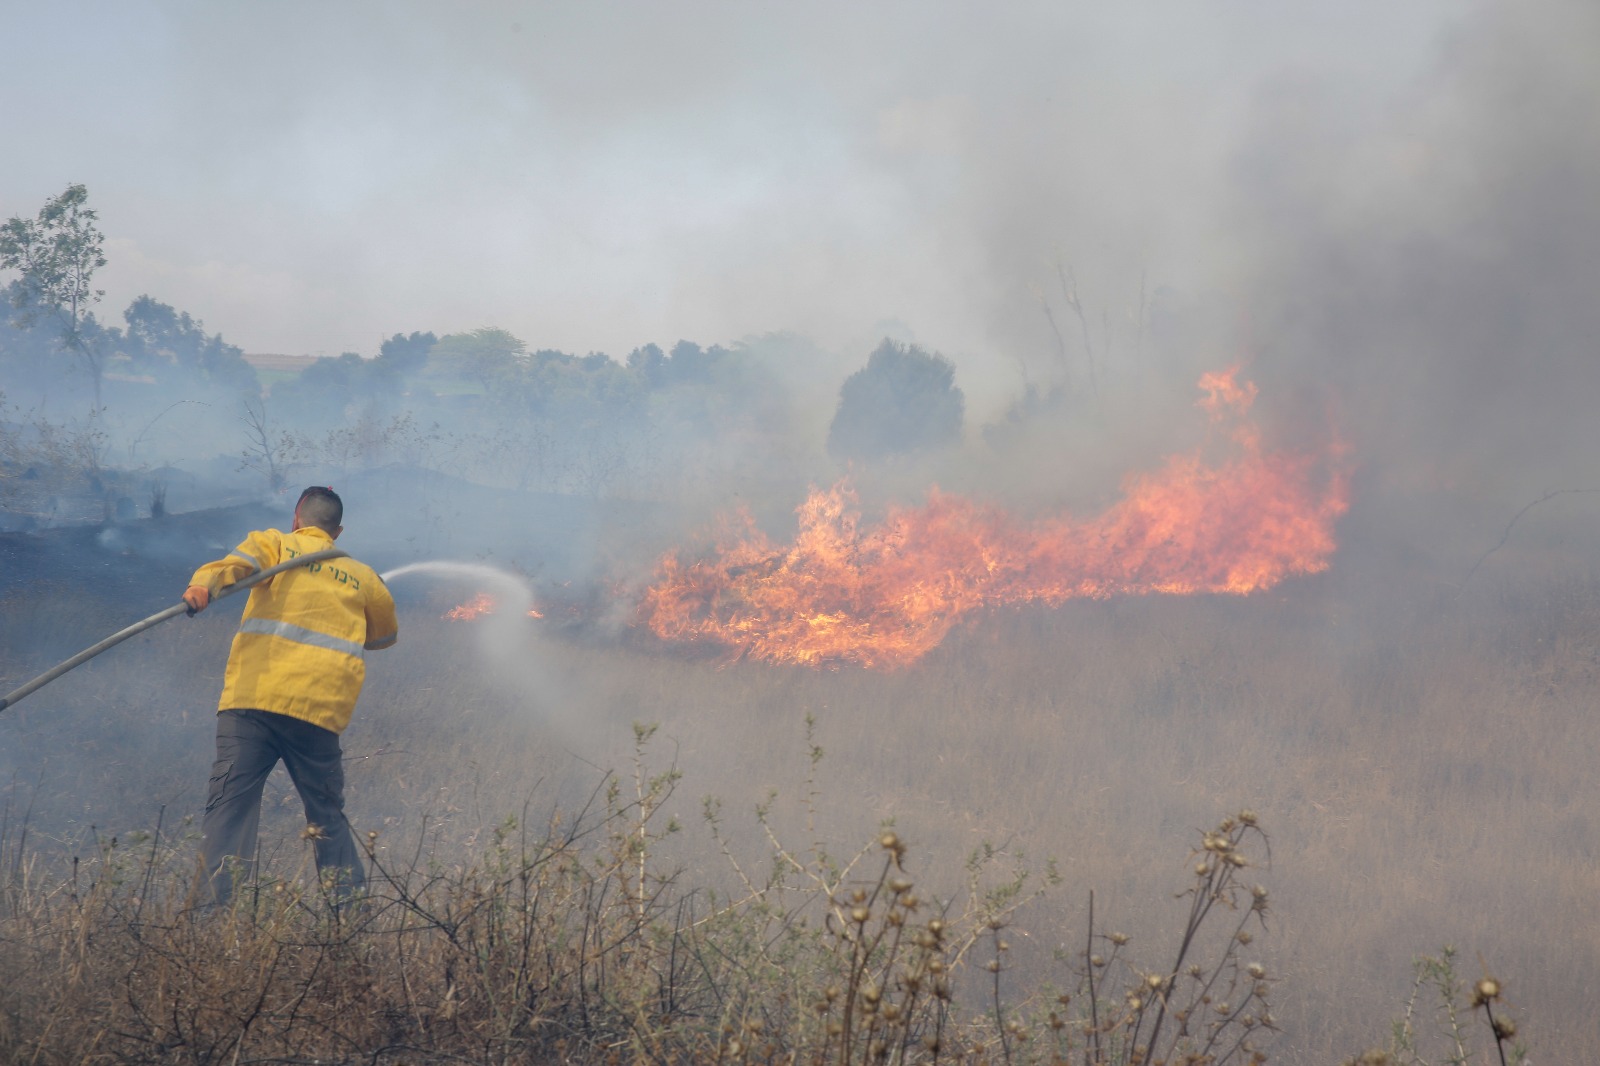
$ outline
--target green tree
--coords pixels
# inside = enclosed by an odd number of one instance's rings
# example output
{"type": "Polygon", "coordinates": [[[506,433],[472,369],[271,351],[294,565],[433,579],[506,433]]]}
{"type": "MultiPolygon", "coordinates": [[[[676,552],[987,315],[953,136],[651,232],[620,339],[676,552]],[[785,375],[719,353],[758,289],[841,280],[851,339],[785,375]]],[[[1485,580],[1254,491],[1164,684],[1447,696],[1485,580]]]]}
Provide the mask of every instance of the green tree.
{"type": "Polygon", "coordinates": [[[138,368],[156,371],[169,379],[174,368],[180,378],[193,382],[202,381],[250,393],[259,392],[259,383],[253,367],[245,361],[241,349],[224,341],[221,336],[205,334],[203,322],[143,294],[123,312],[127,327],[123,337],[124,350],[138,368]]]}
{"type": "Polygon", "coordinates": [[[34,220],[12,217],[0,229],[0,269],[17,270],[20,276],[8,286],[7,295],[15,314],[13,322],[30,329],[42,318],[51,318],[59,328],[62,346],[78,354],[91,377],[96,411],[100,409],[104,354],[90,309],[105,293],[92,287],[93,273],[107,262],[102,250],[104,238],[96,226],[97,213],[87,207],[87,187],[78,183],[45,204],[34,220]]]}
{"type": "Polygon", "coordinates": [[[432,332],[414,332],[408,336],[402,333],[397,333],[382,343],[377,360],[378,364],[391,369],[398,375],[407,375],[421,369],[426,363],[430,354],[438,339],[432,332]]]}
{"type": "Polygon", "coordinates": [[[386,376],[375,372],[372,362],[353,352],[346,352],[337,357],[318,358],[293,379],[273,386],[270,394],[275,408],[296,426],[320,431],[347,422],[359,416],[364,401],[375,398],[374,386],[388,385],[386,376]]]}
{"type": "Polygon", "coordinates": [[[428,357],[429,364],[437,371],[478,382],[488,393],[524,360],[526,344],[504,329],[483,327],[469,333],[451,334],[439,339],[432,347],[428,357]]]}
{"type": "Polygon", "coordinates": [[[955,366],[944,356],[885,339],[870,356],[866,367],[850,376],[841,387],[839,404],[829,432],[828,451],[839,459],[875,459],[952,443],[960,438],[964,413],[964,393],[953,384],[955,366]]]}

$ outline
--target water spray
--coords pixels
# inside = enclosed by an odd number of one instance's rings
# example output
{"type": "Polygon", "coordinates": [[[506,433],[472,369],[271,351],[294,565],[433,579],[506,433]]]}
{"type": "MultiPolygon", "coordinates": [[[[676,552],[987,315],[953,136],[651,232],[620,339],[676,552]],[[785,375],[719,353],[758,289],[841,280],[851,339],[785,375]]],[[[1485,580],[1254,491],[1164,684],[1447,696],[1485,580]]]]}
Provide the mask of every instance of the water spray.
{"type": "Polygon", "coordinates": [[[507,600],[520,605],[521,612],[525,612],[533,603],[533,595],[526,582],[515,574],[485,564],[465,562],[436,560],[408,564],[383,573],[379,576],[387,584],[396,578],[416,573],[423,573],[451,577],[470,578],[493,585],[507,600]]]}
{"type": "MultiPolygon", "coordinates": [[[[182,601],[110,636],[59,664],[0,699],[0,712],[55,679],[133,636],[180,614],[194,615],[195,611],[182,601]]],[[[218,599],[258,584],[284,571],[335,558],[347,557],[347,552],[335,548],[304,554],[220,588],[212,598],[218,599]]]]}

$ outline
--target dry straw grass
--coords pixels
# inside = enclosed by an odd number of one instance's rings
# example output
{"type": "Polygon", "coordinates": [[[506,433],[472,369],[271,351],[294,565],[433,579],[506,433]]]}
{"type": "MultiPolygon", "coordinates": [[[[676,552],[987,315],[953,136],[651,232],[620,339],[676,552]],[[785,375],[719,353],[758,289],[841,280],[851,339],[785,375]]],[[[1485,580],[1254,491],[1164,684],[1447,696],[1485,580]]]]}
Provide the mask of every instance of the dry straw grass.
{"type": "MultiPolygon", "coordinates": [[[[215,697],[229,627],[169,629],[38,694],[0,721],[7,778],[5,973],[0,1042],[23,1061],[540,1061],[546,1058],[759,1061],[932,1056],[997,1060],[1108,1059],[1200,1033],[1187,962],[1174,968],[1200,876],[1179,862],[1183,841],[1235,833],[1250,876],[1233,908],[1207,912],[1201,976],[1225,983],[1230,1031],[1282,1063],[1335,1063],[1376,1044],[1395,1062],[1494,1061],[1517,1052],[1486,1017],[1515,1018],[1544,1061],[1600,1061],[1592,1010],[1600,946],[1592,916],[1596,851],[1600,585],[1591,579],[1509,581],[1482,576],[1466,595],[1403,584],[1373,590],[1321,579],[1259,600],[1120,601],[982,618],[913,670],[897,674],[792,671],[679,657],[648,646],[549,637],[530,651],[536,684],[503,682],[470,629],[413,617],[406,654],[379,661],[348,743],[351,813],[383,873],[360,916],[331,918],[306,885],[293,791],[274,782],[262,839],[269,878],[239,913],[199,920],[181,911],[215,697]],[[1511,990],[1473,1006],[1471,989],[1489,975],[1457,979],[1451,942],[1491,962],[1511,990]],[[1214,824],[1215,813],[1249,808],[1272,824],[1271,858],[1243,821],[1214,824]],[[924,972],[913,991],[903,975],[938,959],[953,974],[946,1002],[924,972]],[[1218,919],[1269,919],[1239,951],[1218,919]],[[916,849],[902,871],[879,840],[886,826],[916,849]],[[633,720],[660,723],[645,758],[633,762],[633,720]],[[872,840],[868,849],[834,859],[826,840],[872,840]],[[1256,878],[1273,890],[1266,916],[1251,909],[1256,878]],[[946,923],[935,945],[918,944],[935,918],[946,923]],[[168,810],[170,827],[132,843],[168,810]]],[[[128,609],[78,600],[5,604],[3,648],[52,631],[65,652],[110,628],[128,609]]],[[[51,659],[10,652],[2,667],[14,678],[51,659]]],[[[1191,1050],[1249,1062],[1243,1042],[1191,1050]]]]}
{"type": "Polygon", "coordinates": [[[1188,890],[1189,916],[1171,960],[1147,969],[1130,961],[1127,937],[1087,928],[1082,956],[1065,967],[1067,991],[1012,996],[1005,986],[1014,918],[1034,896],[1026,870],[1006,868],[996,852],[973,856],[964,887],[948,897],[920,890],[909,874],[906,845],[892,829],[841,862],[816,845],[799,854],[780,843],[763,814],[759,820],[772,845],[768,869],[756,878],[736,860],[713,810],[707,817],[741,888],[734,898],[686,885],[657,867],[655,847],[679,827],[660,816],[680,775],[645,768],[650,728],[638,727],[632,782],[610,776],[589,810],[532,831],[514,818],[499,825],[465,863],[429,859],[425,833],[401,865],[367,833],[372,882],[364,898],[337,906],[300,868],[268,871],[225,909],[196,909],[190,899],[192,841],[105,839],[62,880],[39,872],[20,840],[3,870],[0,961],[17,979],[0,991],[0,1048],[11,1062],[461,1062],[586,1061],[771,1063],[981,1062],[1200,1063],[1265,1062],[1253,1039],[1273,1027],[1267,971],[1240,956],[1267,911],[1267,891],[1241,882],[1247,842],[1266,843],[1251,814],[1227,820],[1201,838],[1188,890]],[[1219,935],[1209,937],[1213,914],[1229,914],[1219,935]]]}

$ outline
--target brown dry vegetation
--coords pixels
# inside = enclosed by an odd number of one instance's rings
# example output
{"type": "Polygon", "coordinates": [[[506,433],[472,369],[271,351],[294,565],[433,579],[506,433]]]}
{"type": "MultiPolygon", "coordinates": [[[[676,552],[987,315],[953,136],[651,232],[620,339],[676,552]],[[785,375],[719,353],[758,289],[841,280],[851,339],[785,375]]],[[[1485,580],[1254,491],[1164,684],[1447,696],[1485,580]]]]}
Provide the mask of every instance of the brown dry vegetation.
{"type": "MultiPolygon", "coordinates": [[[[528,635],[516,671],[501,670],[479,645],[485,631],[435,620],[435,604],[411,603],[404,651],[378,659],[347,744],[351,813],[360,834],[376,830],[374,904],[352,925],[301,901],[303,854],[292,791],[275,778],[262,842],[272,876],[251,913],[195,924],[177,915],[210,744],[209,718],[230,628],[226,618],[179,621],[86,667],[5,714],[7,811],[0,1045],[38,1061],[498,1061],[555,1058],[759,1059],[768,1048],[839,1058],[842,1046],[813,1008],[864,986],[849,928],[822,915],[876,889],[869,929],[888,930],[890,878],[906,876],[926,902],[898,928],[917,932],[946,907],[950,954],[967,942],[948,1017],[931,998],[900,1015],[919,1040],[945,1019],[945,1053],[1021,1061],[1089,1047],[1091,1023],[1125,1019],[1127,984],[1168,972],[1187,919],[1198,830],[1241,808],[1259,812],[1272,840],[1246,839],[1242,909],[1215,914],[1199,960],[1206,975],[1264,966],[1278,1037],[1258,1040],[1276,1063],[1328,1063],[1385,1043],[1412,990],[1412,960],[1431,954],[1412,1017],[1417,1041],[1440,1040],[1439,948],[1461,950],[1447,987],[1493,973],[1539,1062],[1600,1061],[1600,1030],[1590,1009],[1600,968],[1595,825],[1600,581],[1542,574],[1506,556],[1465,591],[1399,579],[1373,589],[1330,574],[1255,599],[1142,599],[988,616],[903,673],[818,672],[713,662],[637,641],[528,635]],[[1126,932],[1125,968],[1099,987],[1094,1016],[1083,980],[1091,890],[1096,937],[1126,932]],[[1271,908],[1243,954],[1224,951],[1257,881],[1271,889],[1271,908]],[[903,876],[876,841],[886,819],[910,850],[903,876]],[[631,722],[658,723],[635,783],[631,722]],[[757,893],[786,853],[797,858],[780,894],[757,893]],[[994,1025],[995,1000],[1032,1040],[1017,1044],[994,1025]],[[715,834],[700,816],[704,795],[720,799],[715,834]],[[829,880],[861,840],[871,842],[849,872],[829,880]],[[1015,905],[1002,932],[987,929],[988,913],[1015,905]],[[984,967],[1006,940],[998,987],[984,967]]],[[[47,637],[66,652],[123,623],[128,608],[36,596],[4,604],[4,648],[47,637]]],[[[1479,1062],[1497,1050],[1464,993],[1456,1004],[1479,1062]]],[[[7,654],[0,670],[19,679],[51,659],[7,654]]],[[[854,1059],[876,1041],[856,1014],[854,1059]]]]}

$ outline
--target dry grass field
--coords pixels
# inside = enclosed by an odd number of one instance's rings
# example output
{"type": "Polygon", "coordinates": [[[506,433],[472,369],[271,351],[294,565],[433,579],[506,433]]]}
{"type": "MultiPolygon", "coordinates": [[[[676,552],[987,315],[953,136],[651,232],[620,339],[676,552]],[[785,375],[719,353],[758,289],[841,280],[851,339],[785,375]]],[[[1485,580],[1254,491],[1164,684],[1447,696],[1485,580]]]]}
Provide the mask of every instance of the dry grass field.
{"type": "MultiPolygon", "coordinates": [[[[0,1046],[25,1061],[308,1061],[311,1050],[338,1061],[761,1060],[763,1052],[868,1062],[876,1029],[848,1052],[807,1012],[832,982],[860,988],[852,948],[821,915],[896,875],[877,841],[891,822],[916,892],[948,904],[951,944],[968,935],[951,992],[966,1035],[942,1046],[987,1061],[1086,1060],[1090,1003],[1080,979],[1090,935],[1126,934],[1124,983],[1163,973],[1180,946],[1203,830],[1241,834],[1240,911],[1210,919],[1226,929],[1252,913],[1249,885],[1265,885],[1272,900],[1250,942],[1206,941],[1206,973],[1264,966],[1277,1033],[1255,1041],[1278,1063],[1339,1063],[1386,1042],[1412,991],[1413,960],[1452,947],[1465,986],[1492,972],[1535,1063],[1600,1062],[1597,814],[1600,807],[1600,579],[1507,550],[1464,589],[1405,569],[1357,579],[1341,568],[1255,597],[1140,598],[980,616],[912,668],[891,672],[798,669],[734,662],[661,645],[633,633],[566,632],[535,620],[441,621],[446,592],[402,590],[401,650],[375,658],[347,747],[350,816],[394,879],[374,920],[394,936],[330,931],[314,905],[290,906],[305,881],[298,803],[280,770],[270,784],[262,845],[266,871],[290,882],[222,933],[177,918],[211,746],[210,716],[236,611],[174,622],[93,662],[0,716],[5,902],[0,918],[0,1046]],[[470,988],[449,947],[491,911],[502,922],[460,957],[487,961],[513,924],[547,963],[537,997],[525,964],[470,988]],[[769,896],[714,938],[716,905],[763,886],[776,856],[795,856],[792,912],[769,896]],[[203,1021],[209,995],[231,1010],[260,991],[255,1025],[203,1021]],[[589,927],[621,931],[616,952],[584,962],[589,927]],[[815,938],[787,957],[773,949],[797,913],[815,938]],[[818,897],[811,881],[865,845],[862,859],[818,897]],[[985,969],[1002,935],[983,923],[1005,911],[1003,981],[985,969]],[[701,985],[676,970],[672,945],[693,945],[701,985]],[[564,907],[585,916],[580,931],[537,924],[564,907]],[[632,1020],[596,1021],[590,991],[632,1020]],[[426,912],[433,941],[394,933],[426,912]],[[1050,1008],[1075,1044],[1051,1043],[1050,1008]],[[1268,839],[1230,820],[1253,811],[1268,839]],[[315,1036],[347,1024],[345,1046],[315,1036]],[[715,832],[704,816],[706,796],[719,801],[715,832]],[[497,986],[524,999],[490,1004],[497,986]],[[770,933],[761,951],[738,938],[770,933]],[[172,1017],[144,1016],[158,999],[172,1017]]],[[[17,681],[141,614],[141,604],[101,602],[84,589],[43,584],[2,604],[0,676],[17,681]]],[[[1413,1009],[1422,1062],[1455,1061],[1437,996],[1423,993],[1413,1009]]],[[[1494,1042],[1462,998],[1474,1062],[1498,1061],[1494,1042]]],[[[1096,1011],[1126,1008],[1122,985],[1103,982],[1096,1011]]],[[[876,895],[872,923],[892,920],[876,895]]]]}

